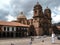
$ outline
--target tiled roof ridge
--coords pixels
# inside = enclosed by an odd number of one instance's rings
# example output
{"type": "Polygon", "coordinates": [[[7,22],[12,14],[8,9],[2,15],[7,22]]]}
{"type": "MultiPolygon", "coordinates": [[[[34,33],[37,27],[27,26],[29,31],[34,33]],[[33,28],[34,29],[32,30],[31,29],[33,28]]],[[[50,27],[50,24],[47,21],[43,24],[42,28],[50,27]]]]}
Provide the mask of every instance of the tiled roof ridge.
{"type": "Polygon", "coordinates": [[[18,22],[10,22],[4,21],[0,21],[0,25],[4,25],[11,26],[27,26],[28,28],[29,25],[22,24],[18,22]]]}

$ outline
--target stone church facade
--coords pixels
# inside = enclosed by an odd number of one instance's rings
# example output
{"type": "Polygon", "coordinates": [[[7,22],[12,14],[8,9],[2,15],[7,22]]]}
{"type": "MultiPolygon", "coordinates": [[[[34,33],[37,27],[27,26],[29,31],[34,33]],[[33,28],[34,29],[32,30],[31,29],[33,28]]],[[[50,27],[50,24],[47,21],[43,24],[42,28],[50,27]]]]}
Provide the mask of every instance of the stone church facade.
{"type": "MultiPolygon", "coordinates": [[[[33,11],[33,15],[34,13],[33,18],[34,19],[31,19],[27,20],[25,15],[24,15],[22,11],[21,13],[17,18],[18,22],[23,23],[21,24],[33,25],[35,29],[34,31],[35,31],[37,36],[46,34],[47,35],[51,34],[52,29],[52,25],[51,20],[52,20],[51,15],[51,10],[47,7],[44,11],[44,13],[42,7],[39,3],[38,1],[37,4],[34,6],[33,11]]],[[[32,34],[34,33],[33,31],[32,34]]]]}

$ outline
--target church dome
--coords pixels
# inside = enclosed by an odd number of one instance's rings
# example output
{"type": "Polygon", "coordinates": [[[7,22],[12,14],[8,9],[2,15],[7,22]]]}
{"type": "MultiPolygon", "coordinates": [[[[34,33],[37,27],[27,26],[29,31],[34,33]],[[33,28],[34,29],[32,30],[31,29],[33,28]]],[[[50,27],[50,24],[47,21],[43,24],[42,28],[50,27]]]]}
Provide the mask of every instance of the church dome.
{"type": "Polygon", "coordinates": [[[45,12],[50,12],[51,14],[51,10],[47,7],[44,11],[45,12]]]}
{"type": "Polygon", "coordinates": [[[23,19],[27,18],[26,17],[23,13],[22,11],[19,16],[18,14],[18,17],[16,18],[21,19],[22,18],[23,19]]]}
{"type": "Polygon", "coordinates": [[[38,1],[37,4],[33,7],[36,8],[42,8],[42,7],[39,3],[38,1]]]}

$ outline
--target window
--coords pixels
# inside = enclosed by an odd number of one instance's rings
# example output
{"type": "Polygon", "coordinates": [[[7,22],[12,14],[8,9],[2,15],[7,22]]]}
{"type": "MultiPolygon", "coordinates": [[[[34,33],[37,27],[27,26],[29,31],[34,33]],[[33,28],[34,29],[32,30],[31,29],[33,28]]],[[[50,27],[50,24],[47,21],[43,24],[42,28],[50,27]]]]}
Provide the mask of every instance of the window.
{"type": "Polygon", "coordinates": [[[9,27],[7,27],[7,31],[9,31],[9,27]]]}
{"type": "Polygon", "coordinates": [[[35,20],[37,20],[36,17],[35,20]]]}
{"type": "Polygon", "coordinates": [[[14,27],[14,31],[16,31],[16,27],[14,27]]]}
{"type": "Polygon", "coordinates": [[[38,11],[35,11],[35,15],[37,12],[38,11]]]}
{"type": "Polygon", "coordinates": [[[16,27],[16,31],[18,31],[18,27],[16,27]]]}
{"type": "Polygon", "coordinates": [[[12,31],[14,31],[14,27],[12,27],[12,31]]]}

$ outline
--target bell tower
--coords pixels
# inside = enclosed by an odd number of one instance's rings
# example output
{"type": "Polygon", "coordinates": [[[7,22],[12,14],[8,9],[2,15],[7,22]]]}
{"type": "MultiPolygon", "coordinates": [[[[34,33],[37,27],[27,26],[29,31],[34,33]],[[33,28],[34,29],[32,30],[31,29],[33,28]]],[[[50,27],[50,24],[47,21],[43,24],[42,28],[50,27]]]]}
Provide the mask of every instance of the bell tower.
{"type": "Polygon", "coordinates": [[[51,10],[47,7],[44,11],[44,13],[47,18],[51,18],[51,10]]]}
{"type": "Polygon", "coordinates": [[[51,10],[47,7],[44,11],[44,15],[45,17],[44,18],[49,21],[47,21],[48,24],[52,24],[51,21],[52,20],[51,15],[51,10]]]}
{"type": "Polygon", "coordinates": [[[44,11],[44,24],[43,28],[44,26],[43,30],[45,31],[44,34],[49,35],[50,32],[52,28],[50,27],[52,27],[51,24],[52,26],[51,19],[52,19],[51,16],[51,10],[47,7],[44,11]]]}
{"type": "Polygon", "coordinates": [[[39,3],[38,1],[36,5],[35,4],[33,11],[34,9],[34,17],[37,16],[42,16],[42,7],[39,3]]]}
{"type": "Polygon", "coordinates": [[[37,3],[34,7],[33,12],[34,10],[33,22],[34,28],[35,26],[36,34],[39,35],[37,36],[42,35],[42,28],[43,16],[43,14],[42,7],[39,3],[38,1],[37,3]]]}

